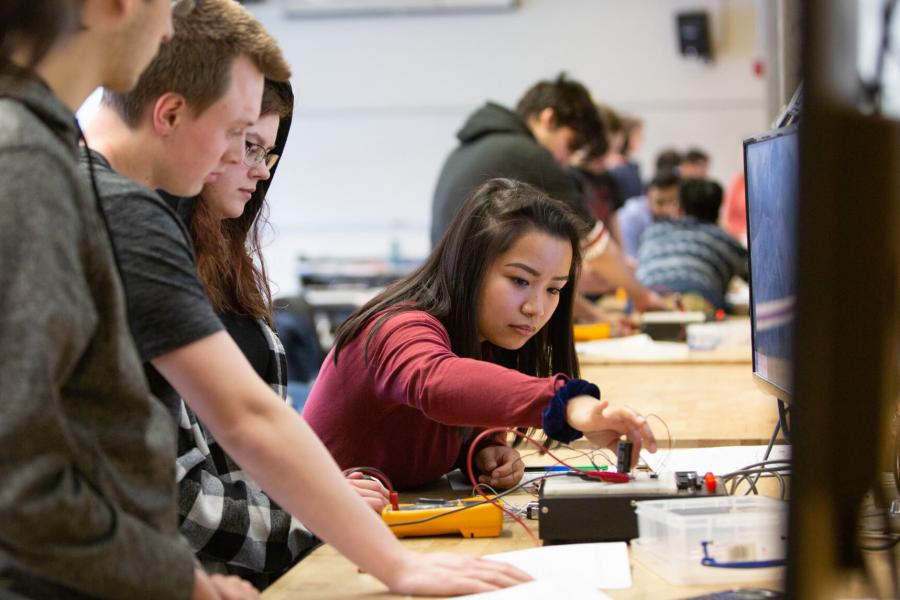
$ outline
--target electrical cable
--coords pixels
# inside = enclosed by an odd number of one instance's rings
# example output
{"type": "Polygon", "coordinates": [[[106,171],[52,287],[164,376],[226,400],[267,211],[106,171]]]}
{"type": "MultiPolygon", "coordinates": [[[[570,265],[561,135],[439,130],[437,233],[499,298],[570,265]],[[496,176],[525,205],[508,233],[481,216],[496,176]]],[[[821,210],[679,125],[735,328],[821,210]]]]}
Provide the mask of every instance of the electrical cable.
{"type": "MultiPolygon", "coordinates": [[[[724,485],[728,485],[729,481],[734,480],[729,491],[729,495],[733,495],[744,479],[748,481],[750,488],[744,495],[748,495],[751,491],[758,495],[756,484],[760,477],[775,476],[779,478],[780,492],[781,498],[784,499],[786,494],[786,487],[781,472],[786,471],[790,469],[790,461],[782,459],[773,459],[759,462],[748,465],[736,471],[721,476],[724,485]],[[758,476],[751,482],[748,477],[755,474],[758,476]],[[774,467],[769,465],[779,465],[774,467]]],[[[784,474],[789,476],[789,472],[784,474]]]]}
{"type": "MultiPolygon", "coordinates": [[[[595,451],[586,452],[576,448],[568,444],[560,443],[559,447],[565,449],[569,450],[579,455],[587,458],[587,459],[595,469],[600,470],[600,466],[594,461],[595,451]]],[[[610,464],[606,457],[602,457],[610,464]]]]}
{"type": "MultiPolygon", "coordinates": [[[[767,461],[775,444],[779,431],[784,431],[787,438],[787,411],[782,400],[778,400],[778,404],[779,418],[772,433],[764,454],[763,461],[767,461]]],[[[753,482],[752,488],[755,489],[755,484],[759,477],[753,482]]]]}
{"type": "Polygon", "coordinates": [[[763,463],[756,463],[746,468],[726,474],[721,476],[724,485],[731,484],[729,495],[734,495],[737,489],[743,481],[747,481],[751,488],[743,495],[748,495],[751,491],[756,494],[759,493],[756,487],[756,483],[760,477],[775,477],[779,480],[781,498],[784,499],[786,494],[786,487],[784,479],[785,474],[789,476],[790,464],[786,461],[767,461],[763,463]],[[759,465],[772,464],[783,463],[783,466],[768,467],[764,466],[760,466],[757,468],[751,468],[759,465]],[[756,479],[752,480],[748,479],[753,475],[757,475],[756,479]]]}
{"type": "MultiPolygon", "coordinates": [[[[487,500],[491,500],[481,491],[482,487],[474,475],[474,454],[479,442],[489,435],[500,432],[512,433],[531,443],[537,447],[544,450],[546,454],[572,471],[577,471],[574,467],[554,454],[542,444],[527,434],[509,427],[492,427],[484,430],[477,435],[470,444],[466,460],[466,466],[470,481],[476,491],[487,500]]],[[[498,501],[494,503],[506,513],[524,529],[532,540],[535,546],[540,546],[540,542],[528,526],[516,515],[502,506],[498,501]]],[[[603,480],[611,474],[600,471],[593,473],[585,471],[581,471],[582,476],[603,480]]]]}
{"type": "MultiPolygon", "coordinates": [[[[592,453],[588,453],[563,445],[583,456],[587,456],[592,465],[598,468],[598,472],[580,471],[554,454],[545,446],[527,434],[510,427],[495,427],[484,430],[472,440],[468,452],[466,464],[467,473],[473,486],[473,491],[482,496],[484,500],[463,505],[458,508],[420,519],[388,524],[391,527],[414,525],[432,521],[466,510],[487,504],[494,504],[525,530],[535,545],[539,546],[540,542],[520,517],[527,512],[527,507],[512,505],[504,506],[500,499],[531,485],[551,477],[567,476],[572,472],[577,472],[584,477],[599,479],[603,481],[618,474],[601,472],[593,459],[592,453]],[[522,481],[506,491],[499,493],[489,485],[478,482],[474,474],[473,464],[474,452],[480,441],[488,435],[500,432],[511,433],[539,448],[538,452],[546,454],[562,465],[568,467],[571,471],[549,472],[537,478],[522,481]],[[495,492],[493,496],[485,495],[484,490],[495,492]]],[[[344,471],[344,476],[357,472],[372,476],[379,480],[389,491],[393,500],[397,494],[386,474],[374,467],[355,467],[344,471]]],[[[392,508],[397,511],[399,506],[392,504],[392,508]]],[[[604,459],[611,463],[604,454],[604,459]]]]}
{"type": "MultiPolygon", "coordinates": [[[[785,441],[790,443],[790,435],[791,437],[789,421],[790,410],[787,406],[785,402],[779,399],[777,403],[779,419],[778,423],[780,426],[785,441]]],[[[768,458],[768,451],[765,457],[768,458]]]]}
{"type": "MultiPolygon", "coordinates": [[[[473,508],[487,504],[495,504],[510,515],[510,513],[501,506],[500,499],[519,490],[533,482],[534,480],[523,481],[511,488],[500,493],[493,497],[489,497],[482,494],[487,499],[480,501],[471,503],[449,511],[415,520],[388,524],[389,527],[395,527],[418,524],[432,521],[473,508]]],[[[568,472],[550,472],[538,478],[542,480],[552,477],[568,476],[568,472]]],[[[485,484],[480,484],[481,487],[490,487],[485,484]]]]}
{"type": "Polygon", "coordinates": [[[662,469],[670,457],[674,446],[674,441],[672,437],[671,432],[666,422],[661,417],[654,413],[652,413],[645,415],[645,420],[652,417],[659,421],[665,429],[668,442],[668,447],[665,456],[661,458],[659,463],[656,469],[652,468],[642,452],[640,456],[651,473],[656,473],[662,469]]]}

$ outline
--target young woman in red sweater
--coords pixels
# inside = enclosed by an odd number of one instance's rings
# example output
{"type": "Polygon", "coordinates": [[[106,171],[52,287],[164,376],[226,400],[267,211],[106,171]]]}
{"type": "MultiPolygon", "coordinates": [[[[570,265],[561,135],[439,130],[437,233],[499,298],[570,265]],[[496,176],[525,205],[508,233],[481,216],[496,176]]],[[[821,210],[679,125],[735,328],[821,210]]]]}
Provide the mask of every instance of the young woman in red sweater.
{"type": "MultiPolygon", "coordinates": [[[[631,409],[613,406],[601,399],[598,387],[580,379],[572,335],[573,290],[580,262],[580,225],[568,208],[530,185],[507,179],[492,179],[476,189],[424,265],[362,307],[339,328],[334,348],[326,359],[302,414],[342,467],[373,466],[385,472],[398,488],[411,487],[430,482],[464,463],[470,444],[480,429],[496,426],[542,427],[550,438],[568,443],[584,434],[599,447],[614,447],[623,434],[633,442],[635,459],[642,445],[655,452],[656,441],[645,419],[631,409]]],[[[474,455],[480,480],[495,487],[510,487],[521,479],[524,468],[517,452],[500,435],[485,441],[474,455]]]]}

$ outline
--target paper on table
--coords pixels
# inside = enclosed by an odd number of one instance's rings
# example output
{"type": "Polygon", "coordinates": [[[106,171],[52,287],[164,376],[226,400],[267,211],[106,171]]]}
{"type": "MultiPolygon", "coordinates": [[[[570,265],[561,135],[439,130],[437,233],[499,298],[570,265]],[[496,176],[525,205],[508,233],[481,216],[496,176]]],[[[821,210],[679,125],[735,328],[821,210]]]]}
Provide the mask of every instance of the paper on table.
{"type": "Polygon", "coordinates": [[[646,333],[619,338],[576,343],[576,348],[579,355],[612,360],[625,360],[635,362],[648,362],[672,360],[685,360],[689,355],[689,350],[686,344],[674,342],[661,342],[652,340],[646,333]]]}
{"type": "Polygon", "coordinates": [[[547,546],[489,555],[485,558],[509,563],[523,570],[536,579],[547,579],[572,583],[600,589],[622,589],[631,587],[632,581],[626,542],[611,542],[547,546]]]}
{"type": "Polygon", "coordinates": [[[463,599],[480,600],[544,600],[555,597],[567,597],[582,600],[611,600],[609,596],[594,588],[579,584],[574,584],[565,580],[545,580],[538,580],[491,592],[455,597],[459,600],[463,599]]]}
{"type": "MultiPolygon", "coordinates": [[[[644,452],[641,456],[654,470],[673,471],[696,471],[701,474],[711,472],[717,475],[723,475],[761,461],[765,453],[766,445],[755,446],[735,446],[681,449],[676,449],[669,451],[662,449],[654,454],[644,452]]],[[[790,445],[774,445],[769,460],[790,460],[790,445]]]]}

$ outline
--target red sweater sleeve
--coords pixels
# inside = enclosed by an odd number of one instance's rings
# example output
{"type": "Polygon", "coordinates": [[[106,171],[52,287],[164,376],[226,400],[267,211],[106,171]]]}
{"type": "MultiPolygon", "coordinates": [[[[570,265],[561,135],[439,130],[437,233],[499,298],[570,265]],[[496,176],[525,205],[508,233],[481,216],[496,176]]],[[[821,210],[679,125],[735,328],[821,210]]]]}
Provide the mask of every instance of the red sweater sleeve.
{"type": "Polygon", "coordinates": [[[371,341],[368,350],[368,363],[372,368],[376,395],[414,407],[433,420],[449,425],[473,427],[508,426],[541,427],[541,414],[558,388],[565,384],[567,377],[561,374],[546,378],[533,377],[489,362],[457,357],[451,350],[448,332],[435,317],[420,311],[408,311],[396,315],[383,324],[371,341]]]}

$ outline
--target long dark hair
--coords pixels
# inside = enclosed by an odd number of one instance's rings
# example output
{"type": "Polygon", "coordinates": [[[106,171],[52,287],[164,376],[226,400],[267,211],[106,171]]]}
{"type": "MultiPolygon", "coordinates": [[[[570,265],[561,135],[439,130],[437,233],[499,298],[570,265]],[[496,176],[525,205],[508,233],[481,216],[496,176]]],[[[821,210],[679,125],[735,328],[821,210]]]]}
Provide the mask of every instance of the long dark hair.
{"type": "MultiPolygon", "coordinates": [[[[274,167],[267,181],[260,181],[240,217],[222,220],[214,213],[209,203],[199,198],[190,221],[190,230],[197,257],[197,270],[211,304],[217,313],[229,312],[249,316],[256,320],[264,319],[274,328],[271,295],[265,264],[261,251],[261,235],[267,224],[268,207],[265,196],[274,174],[274,167]]],[[[275,151],[282,156],[293,108],[293,96],[289,82],[277,82],[266,79],[262,101],[261,116],[278,115],[280,122],[275,151]]]]}
{"type": "Polygon", "coordinates": [[[369,341],[386,320],[403,311],[420,310],[437,317],[448,331],[453,352],[460,357],[488,360],[533,376],[548,376],[558,371],[577,378],[578,368],[572,334],[573,296],[581,261],[579,241],[583,232],[579,220],[567,206],[528,184],[508,179],[488,180],[473,192],[425,263],[413,273],[388,288],[348,318],[337,330],[334,357],[335,365],[340,351],[363,331],[373,318],[378,318],[366,339],[366,355],[369,341]],[[507,250],[523,235],[534,230],[569,241],[572,247],[572,260],[568,275],[570,283],[562,288],[557,308],[546,325],[519,350],[511,351],[491,345],[486,357],[477,330],[477,302],[483,278],[496,257],[507,250]]]}
{"type": "Polygon", "coordinates": [[[24,78],[32,75],[34,67],[43,59],[54,44],[68,34],[78,31],[81,5],[80,0],[4,0],[0,5],[0,74],[24,78]],[[12,55],[18,46],[25,50],[25,64],[16,64],[12,59],[12,55]]]}

